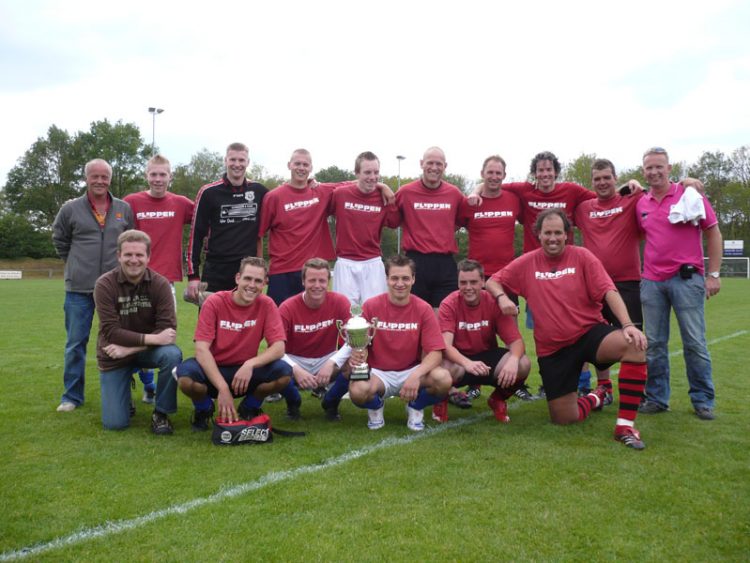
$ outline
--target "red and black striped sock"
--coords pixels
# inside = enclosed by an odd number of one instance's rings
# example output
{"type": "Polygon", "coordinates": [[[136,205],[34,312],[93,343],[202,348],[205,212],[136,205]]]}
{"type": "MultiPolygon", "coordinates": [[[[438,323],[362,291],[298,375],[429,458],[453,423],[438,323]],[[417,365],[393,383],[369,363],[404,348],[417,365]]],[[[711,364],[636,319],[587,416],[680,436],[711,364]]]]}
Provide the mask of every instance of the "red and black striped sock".
{"type": "Polygon", "coordinates": [[[598,400],[595,395],[591,394],[581,397],[577,398],[578,412],[578,421],[582,421],[586,419],[589,415],[592,409],[596,407],[598,400]]]}
{"type": "Polygon", "coordinates": [[[597,385],[603,385],[607,391],[611,393],[613,389],[613,385],[612,384],[611,379],[607,378],[605,379],[600,379],[597,381],[597,385]]]}
{"type": "Polygon", "coordinates": [[[618,383],[620,400],[618,414],[618,419],[622,419],[632,421],[636,419],[638,407],[642,398],[647,378],[647,367],[646,363],[622,362],[619,373],[619,379],[618,383]]]}

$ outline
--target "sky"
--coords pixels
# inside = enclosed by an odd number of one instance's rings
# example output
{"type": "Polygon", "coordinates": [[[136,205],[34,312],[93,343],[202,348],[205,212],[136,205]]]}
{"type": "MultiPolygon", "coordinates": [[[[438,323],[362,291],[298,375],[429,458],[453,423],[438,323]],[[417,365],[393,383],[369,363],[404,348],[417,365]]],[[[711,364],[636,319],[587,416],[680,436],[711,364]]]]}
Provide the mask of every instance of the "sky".
{"type": "Polygon", "coordinates": [[[317,169],[333,165],[352,170],[356,154],[369,149],[380,157],[382,175],[397,175],[400,154],[402,177],[417,177],[423,150],[436,144],[445,150],[449,172],[476,180],[485,156],[501,154],[508,163],[508,179],[523,180],[534,153],[550,149],[565,163],[584,153],[610,158],[619,169],[638,165],[643,151],[652,145],[668,148],[673,161],[694,162],[705,150],[729,153],[750,141],[750,3],[745,0],[604,2],[580,1],[507,2],[422,0],[365,2],[328,0],[263,2],[203,1],[166,2],[133,0],[127,2],[0,0],[0,186],[21,155],[54,124],[72,133],[88,130],[92,122],[104,119],[136,124],[150,145],[154,123],[147,107],[164,108],[155,121],[155,144],[175,164],[186,163],[203,148],[222,153],[230,141],[248,144],[251,160],[272,174],[287,176],[286,164],[294,148],[309,148],[317,169]]]}

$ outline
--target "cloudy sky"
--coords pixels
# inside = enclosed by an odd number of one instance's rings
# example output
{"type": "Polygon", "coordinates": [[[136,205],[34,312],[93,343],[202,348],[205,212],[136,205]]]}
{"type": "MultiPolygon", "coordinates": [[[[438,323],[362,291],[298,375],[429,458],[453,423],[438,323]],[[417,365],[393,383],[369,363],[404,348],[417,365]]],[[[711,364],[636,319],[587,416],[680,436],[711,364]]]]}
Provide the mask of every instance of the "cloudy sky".
{"type": "Polygon", "coordinates": [[[666,146],[675,160],[693,161],[705,150],[729,152],[750,141],[750,3],[745,0],[604,2],[596,1],[491,2],[474,0],[391,1],[368,2],[324,0],[263,2],[131,0],[127,2],[0,0],[0,186],[19,157],[53,124],[72,132],[89,129],[90,122],[105,119],[136,123],[150,144],[153,127],[149,105],[166,109],[156,120],[156,143],[174,163],[185,163],[201,148],[222,152],[230,141],[243,141],[251,148],[251,159],[274,174],[285,175],[288,156],[296,147],[310,148],[316,167],[335,165],[351,170],[356,153],[370,149],[380,156],[382,174],[396,174],[398,154],[403,155],[402,176],[417,176],[419,158],[427,146],[439,145],[446,151],[449,171],[475,179],[484,157],[497,152],[507,158],[510,178],[523,178],[533,153],[551,149],[565,162],[587,152],[611,158],[619,167],[636,166],[645,147],[666,146]]]}

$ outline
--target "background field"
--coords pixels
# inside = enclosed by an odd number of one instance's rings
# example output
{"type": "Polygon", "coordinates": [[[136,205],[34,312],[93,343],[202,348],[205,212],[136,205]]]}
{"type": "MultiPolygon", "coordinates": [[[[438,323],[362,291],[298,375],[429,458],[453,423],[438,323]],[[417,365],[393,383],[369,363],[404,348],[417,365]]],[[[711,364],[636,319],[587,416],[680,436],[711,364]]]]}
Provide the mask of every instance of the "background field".
{"type": "MultiPolygon", "coordinates": [[[[606,560],[746,560],[750,551],[750,452],[746,357],[749,346],[750,281],[733,279],[724,281],[721,294],[706,305],[718,400],[716,421],[702,422],[691,413],[681,354],[673,355],[672,412],[638,418],[647,449],[643,452],[630,451],[611,439],[616,409],[611,406],[581,425],[562,428],[549,425],[544,402],[510,404],[511,425],[498,426],[486,407],[487,390],[471,411],[450,410],[451,423],[415,436],[406,429],[404,408],[398,399],[387,402],[385,429],[373,433],[366,428],[366,413],[345,403],[342,424],[325,423],[317,401],[304,394],[303,422],[285,422],[279,403],[267,408],[278,427],[309,431],[305,439],[278,439],[270,446],[222,449],[210,445],[208,435],[189,431],[190,402],[180,395],[173,437],[157,437],[149,434],[149,407],[140,403],[129,431],[105,433],[100,426],[99,387],[91,339],[85,407],[69,415],[54,413],[62,389],[63,283],[59,280],[0,281],[2,361],[0,495],[0,561],[21,556],[18,550],[38,546],[27,555],[33,561],[86,560],[232,561],[237,560],[606,560]]],[[[179,345],[190,356],[197,308],[179,303],[179,345]]],[[[671,351],[679,350],[679,336],[675,327],[671,351]]],[[[535,368],[530,382],[534,390],[539,383],[535,368]]]]}

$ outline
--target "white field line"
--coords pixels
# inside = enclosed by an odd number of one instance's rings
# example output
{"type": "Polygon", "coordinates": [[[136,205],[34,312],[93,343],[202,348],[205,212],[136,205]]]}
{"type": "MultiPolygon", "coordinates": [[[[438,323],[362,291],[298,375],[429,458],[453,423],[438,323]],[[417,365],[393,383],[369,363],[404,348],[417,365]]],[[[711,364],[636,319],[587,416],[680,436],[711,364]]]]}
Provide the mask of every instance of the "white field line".
{"type": "MultiPolygon", "coordinates": [[[[475,423],[491,415],[490,410],[479,414],[431,427],[426,427],[424,431],[399,438],[390,437],[372,445],[350,451],[317,464],[304,466],[289,470],[269,473],[256,480],[222,489],[209,496],[195,499],[130,519],[109,522],[96,526],[82,529],[69,535],[45,542],[0,554],[0,561],[11,561],[39,555],[52,550],[69,546],[135,529],[171,515],[185,514],[195,509],[208,505],[217,503],[225,499],[237,497],[277,483],[328,469],[363,457],[383,449],[401,445],[406,445],[420,439],[454,428],[475,423]]],[[[512,404],[508,408],[516,406],[512,404]]]]}

